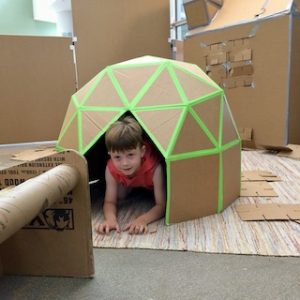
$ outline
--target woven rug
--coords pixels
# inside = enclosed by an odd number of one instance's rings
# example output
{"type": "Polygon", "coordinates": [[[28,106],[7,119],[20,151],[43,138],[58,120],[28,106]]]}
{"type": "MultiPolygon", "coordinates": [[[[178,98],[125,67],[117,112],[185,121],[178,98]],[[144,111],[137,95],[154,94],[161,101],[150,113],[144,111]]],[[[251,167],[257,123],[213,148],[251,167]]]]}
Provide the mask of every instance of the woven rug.
{"type": "MultiPolygon", "coordinates": [[[[118,233],[112,232],[108,235],[100,235],[93,231],[93,241],[94,247],[109,248],[135,248],[169,250],[179,250],[212,253],[222,253],[277,256],[300,256],[300,224],[292,221],[242,221],[235,210],[236,204],[249,203],[300,203],[300,161],[274,155],[265,151],[242,151],[242,170],[267,170],[281,177],[282,181],[270,183],[279,196],[270,198],[266,197],[240,197],[222,213],[182,223],[166,226],[163,220],[158,221],[150,225],[149,233],[142,235],[130,235],[126,232],[118,233]]],[[[135,199],[130,202],[119,207],[119,225],[124,225],[133,217],[148,209],[151,201],[142,201],[135,199]]],[[[102,221],[103,217],[100,202],[93,206],[92,215],[93,229],[96,223],[102,221]]]]}

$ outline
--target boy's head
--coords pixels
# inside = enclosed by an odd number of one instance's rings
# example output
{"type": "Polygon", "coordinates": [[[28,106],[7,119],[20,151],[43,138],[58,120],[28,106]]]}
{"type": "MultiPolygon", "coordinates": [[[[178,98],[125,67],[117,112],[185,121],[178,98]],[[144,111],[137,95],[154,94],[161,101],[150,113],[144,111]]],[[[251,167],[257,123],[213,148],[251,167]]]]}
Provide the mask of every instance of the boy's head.
{"type": "Polygon", "coordinates": [[[113,123],[107,131],[105,135],[105,141],[106,147],[109,152],[121,152],[126,150],[135,149],[138,147],[142,147],[143,144],[142,129],[138,123],[133,117],[128,116],[124,118],[113,123]]]}

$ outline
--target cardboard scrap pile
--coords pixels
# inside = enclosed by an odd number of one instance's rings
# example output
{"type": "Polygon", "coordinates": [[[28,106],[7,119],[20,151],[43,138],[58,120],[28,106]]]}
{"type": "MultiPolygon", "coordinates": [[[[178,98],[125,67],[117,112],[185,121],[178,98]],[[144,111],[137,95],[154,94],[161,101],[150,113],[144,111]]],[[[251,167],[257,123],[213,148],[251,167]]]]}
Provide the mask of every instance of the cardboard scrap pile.
{"type": "MultiPolygon", "coordinates": [[[[256,203],[254,204],[240,204],[236,206],[236,210],[240,217],[243,221],[284,220],[292,220],[300,224],[300,204],[278,204],[274,203],[262,204],[256,203]]],[[[254,170],[256,171],[246,171],[242,172],[241,181],[241,197],[256,197],[261,196],[270,197],[274,197],[278,196],[272,187],[268,182],[281,181],[280,177],[268,171],[254,170]]]]}
{"type": "Polygon", "coordinates": [[[264,171],[256,170],[254,171],[244,171],[242,172],[241,181],[241,191],[240,196],[243,197],[276,197],[278,196],[271,185],[270,186],[269,182],[276,181],[281,181],[281,179],[276,175],[275,175],[268,171],[264,171]]]}

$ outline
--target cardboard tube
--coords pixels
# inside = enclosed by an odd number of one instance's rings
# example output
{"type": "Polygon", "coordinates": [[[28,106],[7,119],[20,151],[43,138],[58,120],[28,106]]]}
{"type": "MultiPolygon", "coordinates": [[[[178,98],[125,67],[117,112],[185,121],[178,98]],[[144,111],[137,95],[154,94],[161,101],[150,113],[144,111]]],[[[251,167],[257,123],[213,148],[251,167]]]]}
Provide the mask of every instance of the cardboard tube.
{"type": "Polygon", "coordinates": [[[24,226],[26,225],[42,211],[64,196],[75,187],[79,179],[79,173],[76,168],[69,165],[60,165],[38,176],[28,180],[10,190],[6,193],[0,194],[0,244],[24,226]]]}

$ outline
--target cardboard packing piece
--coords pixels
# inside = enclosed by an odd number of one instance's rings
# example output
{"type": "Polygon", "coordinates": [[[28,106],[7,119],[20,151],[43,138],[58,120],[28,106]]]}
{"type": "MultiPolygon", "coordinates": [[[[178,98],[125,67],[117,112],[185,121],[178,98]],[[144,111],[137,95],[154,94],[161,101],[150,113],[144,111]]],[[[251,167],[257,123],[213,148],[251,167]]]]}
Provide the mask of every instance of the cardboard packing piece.
{"type": "MultiPolygon", "coordinates": [[[[165,219],[167,224],[184,221],[220,212],[239,196],[240,190],[241,166],[240,140],[225,97],[223,90],[218,86],[197,66],[182,62],[155,57],[145,56],[110,66],[104,69],[74,95],[71,99],[57,144],[58,149],[71,148],[76,149],[83,154],[88,154],[104,136],[105,132],[111,124],[127,113],[132,114],[160,152],[164,158],[166,167],[167,197],[167,206],[165,219]]],[[[98,158],[104,154],[97,153],[98,158]]],[[[97,164],[94,160],[91,164],[97,164]]]]}
{"type": "Polygon", "coordinates": [[[184,43],[184,55],[185,61],[197,64],[217,83],[224,89],[237,124],[238,128],[252,128],[254,143],[262,145],[284,146],[288,143],[300,144],[300,130],[298,117],[300,113],[300,87],[299,83],[300,73],[300,21],[298,9],[299,1],[285,0],[280,1],[274,0],[267,1],[261,0],[246,1],[232,0],[227,0],[209,25],[190,30],[184,43]]]}
{"type": "Polygon", "coordinates": [[[300,145],[287,144],[287,149],[283,149],[279,151],[278,156],[282,156],[295,159],[298,160],[300,160],[300,145]]]}
{"type": "Polygon", "coordinates": [[[277,181],[281,181],[280,177],[279,177],[271,172],[269,171],[257,170],[254,170],[250,171],[242,171],[241,181],[266,181],[270,182],[277,181]]]}
{"type": "Polygon", "coordinates": [[[0,35],[0,54],[1,110],[0,126],[1,130],[0,139],[0,144],[27,143],[42,141],[52,141],[56,139],[67,108],[69,95],[76,91],[76,75],[74,67],[73,52],[69,49],[72,42],[71,38],[67,37],[0,35]]]}
{"type": "Polygon", "coordinates": [[[61,198],[66,196],[76,185],[79,179],[79,174],[76,168],[66,165],[60,165],[34,178],[28,180],[2,195],[0,194],[0,209],[1,213],[0,218],[0,222],[2,226],[0,229],[0,244],[30,222],[41,212],[53,204],[61,198]]]}
{"type": "MultiPolygon", "coordinates": [[[[2,266],[2,275],[9,275],[65,276],[72,277],[91,277],[94,273],[90,200],[87,165],[85,158],[75,151],[67,150],[59,153],[56,151],[49,156],[49,150],[36,149],[40,157],[33,160],[21,160],[23,155],[17,155],[20,160],[1,161],[0,178],[0,189],[5,189],[1,193],[6,200],[19,202],[17,206],[11,206],[12,202],[5,202],[0,209],[2,231],[1,236],[10,221],[17,222],[22,219],[22,223],[28,220],[33,212],[38,212],[39,208],[43,207],[43,211],[34,218],[20,230],[0,244],[0,259],[2,266]],[[78,182],[73,190],[63,198],[62,194],[75,183],[71,170],[70,176],[54,176],[50,175],[57,171],[56,166],[67,172],[65,164],[68,170],[75,168],[79,173],[78,182]],[[34,190],[30,188],[24,195],[22,186],[6,190],[6,188],[18,185],[23,183],[27,186],[35,186],[34,190]],[[54,199],[60,194],[58,201],[46,208],[44,207],[54,199]],[[48,178],[46,183],[41,183],[39,175],[43,173],[42,178],[46,176],[48,178]],[[53,181],[57,183],[56,188],[49,188],[53,181]],[[9,212],[20,215],[14,217],[9,212]],[[15,199],[10,199],[12,194],[15,199]],[[47,200],[40,196],[44,195],[47,200]],[[37,200],[36,205],[32,202],[37,200]],[[17,207],[22,208],[21,212],[17,207]]],[[[23,157],[28,156],[28,151],[23,157]]]]}
{"type": "Polygon", "coordinates": [[[300,204],[241,204],[236,206],[236,210],[240,217],[244,221],[248,221],[269,220],[294,220],[299,222],[300,218],[300,204]]]}
{"type": "Polygon", "coordinates": [[[184,0],[183,3],[187,22],[189,30],[205,25],[209,24],[220,8],[222,4],[220,1],[202,0],[184,0]]]}
{"type": "Polygon", "coordinates": [[[240,196],[243,197],[275,197],[279,196],[277,194],[269,183],[265,181],[242,181],[241,184],[241,189],[240,196]]]}

